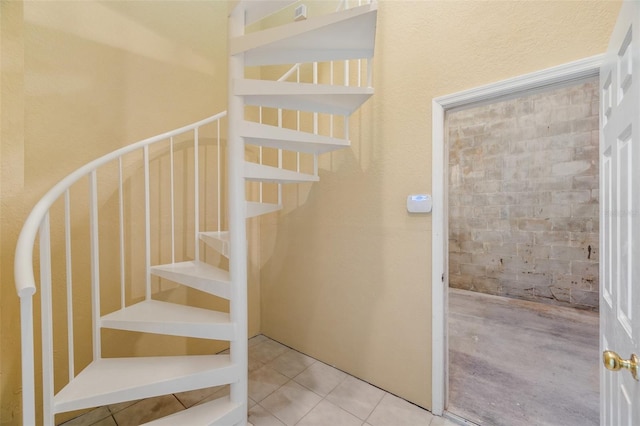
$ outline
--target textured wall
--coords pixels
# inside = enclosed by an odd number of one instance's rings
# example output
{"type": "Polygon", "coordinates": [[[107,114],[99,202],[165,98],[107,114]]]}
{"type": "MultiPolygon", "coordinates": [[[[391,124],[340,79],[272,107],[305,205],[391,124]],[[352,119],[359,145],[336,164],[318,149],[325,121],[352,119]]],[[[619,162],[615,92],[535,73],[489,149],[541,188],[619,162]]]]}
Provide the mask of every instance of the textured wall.
{"type": "Polygon", "coordinates": [[[406,213],[406,198],[409,193],[431,193],[431,103],[433,98],[604,52],[621,3],[598,1],[565,2],[459,1],[404,1],[380,0],[374,68],[375,95],[351,120],[351,149],[321,157],[320,183],[286,191],[286,211],[263,219],[261,231],[262,249],[262,330],[270,336],[424,407],[431,407],[431,216],[406,213]]]}
{"type": "MultiPolygon", "coordinates": [[[[19,308],[13,277],[13,258],[17,237],[26,216],[37,200],[60,179],[83,164],[124,145],[198,120],[226,109],[227,78],[226,39],[227,4],[223,2],[115,2],[111,1],[51,2],[0,1],[1,112],[0,215],[1,258],[0,379],[0,425],[20,425],[21,402],[19,308]]],[[[131,333],[112,333],[104,337],[104,348],[117,352],[130,344],[134,351],[199,350],[201,345],[182,339],[178,341],[131,333]]],[[[56,311],[55,350],[57,387],[63,383],[66,373],[66,340],[57,327],[67,329],[62,308],[56,311]]],[[[76,334],[77,372],[90,356],[90,341],[76,334]]],[[[256,285],[251,287],[251,331],[259,332],[259,296],[256,285]]],[[[74,240],[87,231],[86,215],[80,214],[74,222],[74,240]]],[[[78,280],[74,295],[78,301],[87,296],[86,280],[78,280]]],[[[80,251],[74,253],[77,267],[87,273],[90,264],[80,251]]],[[[64,288],[57,280],[53,296],[59,301],[65,301],[64,288]]],[[[176,292],[180,299],[194,299],[194,292],[176,292]]],[[[54,254],[64,251],[63,245],[53,245],[54,254]]],[[[84,331],[90,323],[86,319],[77,325],[84,331]]],[[[101,191],[101,202],[109,199],[109,193],[101,191]]],[[[259,275],[255,268],[249,272],[254,279],[259,275]]],[[[76,201],[88,193],[80,189],[76,201]]],[[[37,375],[42,363],[36,362],[37,375]]]]}
{"type": "Polygon", "coordinates": [[[598,309],[598,81],[451,113],[447,117],[449,141],[449,202],[450,286],[491,294],[589,309],[598,309]]]}

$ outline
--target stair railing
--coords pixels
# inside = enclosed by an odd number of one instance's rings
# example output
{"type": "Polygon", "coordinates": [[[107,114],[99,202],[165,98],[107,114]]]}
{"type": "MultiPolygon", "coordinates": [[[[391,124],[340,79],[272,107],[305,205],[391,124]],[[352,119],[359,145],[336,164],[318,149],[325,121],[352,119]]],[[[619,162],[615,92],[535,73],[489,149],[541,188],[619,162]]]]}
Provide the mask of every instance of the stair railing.
{"type": "Polygon", "coordinates": [[[226,111],[191,124],[135,143],[112,152],[81,167],[61,180],[38,201],[26,220],[18,239],[14,264],[16,289],[20,298],[21,312],[22,379],[23,399],[23,425],[36,425],[35,405],[34,340],[34,321],[33,298],[39,286],[41,291],[42,373],[44,425],[53,424],[54,371],[53,346],[53,302],[51,209],[59,200],[63,205],[64,248],[54,253],[57,257],[64,256],[64,273],[66,277],[66,285],[69,381],[75,377],[74,332],[72,293],[73,262],[71,244],[71,188],[80,180],[88,177],[89,189],[88,205],[91,290],[92,342],[93,360],[101,358],[100,325],[100,266],[98,214],[100,210],[98,188],[98,170],[109,164],[117,163],[117,190],[118,210],[119,274],[114,274],[119,278],[121,295],[120,300],[121,308],[125,307],[125,271],[124,208],[123,195],[125,183],[124,172],[140,166],[131,165],[131,153],[142,152],[144,183],[144,237],[145,299],[151,298],[151,286],[150,165],[151,161],[150,146],[157,148],[159,143],[168,143],[169,147],[160,148],[157,152],[166,157],[168,148],[170,165],[169,176],[170,184],[171,262],[175,262],[176,235],[174,153],[188,145],[193,151],[193,225],[194,229],[192,255],[196,260],[201,256],[199,252],[200,210],[200,176],[199,163],[206,161],[201,158],[202,132],[204,126],[214,126],[212,139],[216,142],[217,172],[217,225],[219,231],[222,224],[221,183],[221,125],[226,111]],[[34,247],[39,244],[39,280],[34,276],[34,247]],[[191,135],[194,139],[175,143],[175,139],[191,135]]]}
{"type": "MultiPolygon", "coordinates": [[[[357,59],[353,60],[331,61],[321,63],[312,61],[312,79],[307,83],[319,84],[319,65],[328,67],[329,80],[328,84],[334,85],[336,69],[341,69],[343,74],[343,86],[350,86],[363,87],[363,81],[368,88],[372,86],[372,60],[366,59],[357,59]],[[355,85],[352,81],[351,69],[352,64],[356,65],[355,85]],[[366,64],[362,65],[364,60],[366,64]]],[[[301,72],[304,63],[296,63],[275,81],[292,81],[298,83],[302,83],[301,72]]],[[[359,0],[355,1],[341,0],[336,7],[336,12],[370,3],[374,0],[359,0]]],[[[328,136],[335,137],[335,114],[327,114],[328,118],[328,136]]],[[[345,140],[349,139],[349,116],[342,116],[343,132],[341,137],[345,140]]],[[[319,113],[313,111],[313,133],[319,135],[319,113]]],[[[313,175],[318,176],[319,165],[318,154],[313,154],[313,175]]],[[[258,182],[258,192],[259,202],[264,202],[264,182],[258,182]]],[[[277,127],[283,127],[283,108],[277,108],[277,127]]],[[[277,168],[283,168],[283,149],[277,149],[277,168]]],[[[301,118],[300,111],[296,111],[295,130],[301,130],[301,118]]],[[[296,171],[301,173],[301,153],[296,151],[296,171]]],[[[278,184],[277,193],[277,204],[282,205],[282,184],[278,184]]],[[[258,149],[258,164],[263,164],[264,150],[261,145],[258,149]]],[[[264,109],[261,105],[258,109],[258,122],[264,124],[263,115],[264,109]]]]}

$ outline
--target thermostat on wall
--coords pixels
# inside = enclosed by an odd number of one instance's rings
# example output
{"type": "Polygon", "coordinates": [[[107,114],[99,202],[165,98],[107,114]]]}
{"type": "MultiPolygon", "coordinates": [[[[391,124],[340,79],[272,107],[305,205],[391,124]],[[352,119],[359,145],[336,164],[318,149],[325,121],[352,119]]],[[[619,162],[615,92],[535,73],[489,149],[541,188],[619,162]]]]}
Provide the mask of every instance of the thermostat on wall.
{"type": "Polygon", "coordinates": [[[407,197],[407,208],[408,212],[413,213],[426,213],[431,212],[432,208],[432,199],[430,195],[426,194],[412,194],[407,197]]]}

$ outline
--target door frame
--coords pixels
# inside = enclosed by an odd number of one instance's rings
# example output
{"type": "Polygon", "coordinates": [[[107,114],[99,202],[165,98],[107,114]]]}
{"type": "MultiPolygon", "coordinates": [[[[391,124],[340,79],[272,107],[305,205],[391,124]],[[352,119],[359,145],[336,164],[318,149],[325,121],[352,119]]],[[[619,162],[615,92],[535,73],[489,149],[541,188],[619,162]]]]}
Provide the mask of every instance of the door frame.
{"type": "Polygon", "coordinates": [[[446,188],[448,171],[448,153],[445,149],[445,112],[455,109],[461,109],[500,101],[564,86],[576,84],[584,80],[599,76],[599,71],[604,59],[604,55],[598,55],[565,64],[452,94],[434,98],[432,102],[432,198],[433,202],[432,215],[432,412],[436,415],[442,416],[446,409],[448,394],[448,353],[447,324],[448,304],[447,300],[448,278],[447,272],[448,258],[448,204],[446,188]]]}

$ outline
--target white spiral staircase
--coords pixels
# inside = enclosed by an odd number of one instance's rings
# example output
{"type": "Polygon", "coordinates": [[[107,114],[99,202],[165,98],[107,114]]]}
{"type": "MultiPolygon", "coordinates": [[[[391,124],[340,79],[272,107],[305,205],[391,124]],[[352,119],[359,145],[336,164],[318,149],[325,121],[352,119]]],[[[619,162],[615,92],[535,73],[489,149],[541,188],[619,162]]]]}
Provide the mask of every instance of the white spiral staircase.
{"type": "Polygon", "coordinates": [[[229,16],[229,111],[193,124],[131,145],[85,165],[61,181],[40,200],[25,223],[16,251],[15,278],[21,305],[23,389],[23,421],[26,426],[40,423],[36,416],[35,359],[42,362],[42,425],[53,425],[58,413],[227,384],[231,385],[230,395],[151,422],[158,425],[244,425],[247,421],[247,239],[246,219],[282,209],[282,185],[318,181],[318,154],[348,147],[348,116],[372,95],[371,72],[377,13],[376,4],[366,4],[244,35],[245,27],[296,1],[238,1],[229,16]],[[229,354],[116,357],[103,356],[102,333],[106,329],[226,341],[230,342],[229,354]],[[216,310],[161,299],[158,295],[164,287],[186,286],[228,302],[228,309],[216,310]],[[92,360],[84,362],[75,358],[80,309],[90,309],[92,360]],[[258,67],[297,64],[278,80],[245,79],[245,67],[258,67]],[[34,344],[34,296],[39,291],[41,345],[34,344]],[[73,223],[85,210],[89,226],[83,248],[73,223]],[[86,258],[92,264],[85,283],[79,283],[76,267],[86,258]],[[75,185],[88,185],[89,197],[75,206],[75,185]],[[53,349],[61,329],[69,351],[63,357],[53,349]],[[69,376],[62,381],[54,372],[63,359],[69,376]],[[106,302],[108,292],[119,292],[119,307],[106,302]],[[302,131],[305,114],[310,114],[311,131],[302,131]],[[77,302],[78,293],[90,293],[90,300],[77,302]],[[118,250],[105,253],[105,238],[118,250]],[[33,265],[34,247],[39,249],[39,265],[33,265]],[[139,268],[143,283],[132,282],[139,268]],[[226,200],[222,188],[225,174],[228,187],[226,200]],[[227,141],[224,145],[225,116],[228,120],[227,141]],[[341,76],[344,84],[334,83],[334,73],[341,76]],[[343,136],[333,135],[340,122],[343,136]],[[42,355],[33,352],[40,345],[42,355]]]}

